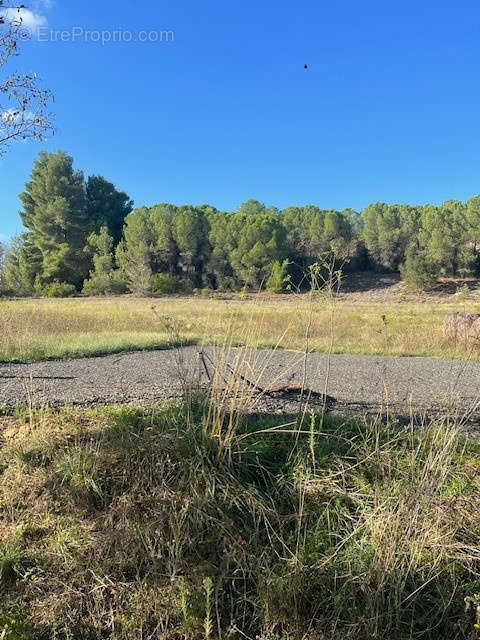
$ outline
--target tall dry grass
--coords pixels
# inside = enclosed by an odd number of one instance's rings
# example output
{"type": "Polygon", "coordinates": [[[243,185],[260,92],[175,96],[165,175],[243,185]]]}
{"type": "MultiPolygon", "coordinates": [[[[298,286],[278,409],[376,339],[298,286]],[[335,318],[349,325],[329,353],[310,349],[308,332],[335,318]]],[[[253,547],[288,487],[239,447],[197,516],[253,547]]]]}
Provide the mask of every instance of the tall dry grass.
{"type": "MultiPolygon", "coordinates": [[[[159,314],[170,316],[181,328],[182,342],[200,343],[206,339],[212,344],[223,344],[231,326],[235,327],[233,338],[240,345],[251,322],[259,327],[251,346],[273,348],[280,340],[284,348],[303,350],[305,339],[305,320],[311,309],[309,295],[251,296],[247,298],[217,299],[200,297],[173,297],[154,300],[125,297],[105,299],[21,300],[0,300],[0,329],[2,336],[0,347],[0,361],[22,361],[101,354],[126,350],[165,347],[169,337],[158,325],[157,319],[151,311],[152,303],[159,314]]],[[[338,300],[335,321],[335,338],[331,345],[330,309],[318,302],[312,318],[310,348],[315,351],[327,351],[331,348],[334,353],[353,353],[471,358],[478,359],[478,350],[445,342],[442,328],[444,316],[449,312],[467,309],[478,313],[480,305],[471,302],[442,304],[423,302],[353,304],[343,297],[338,300]]]]}
{"type": "Polygon", "coordinates": [[[474,638],[475,615],[464,610],[465,597],[474,600],[480,588],[479,476],[480,448],[447,424],[433,424],[421,430],[367,422],[313,419],[313,450],[309,433],[273,420],[242,419],[232,428],[225,418],[220,438],[207,405],[189,403],[162,409],[115,408],[91,411],[44,411],[3,421],[2,432],[0,502],[0,626],[8,639],[81,638],[240,638],[283,639],[320,638],[332,640],[474,638]]]}

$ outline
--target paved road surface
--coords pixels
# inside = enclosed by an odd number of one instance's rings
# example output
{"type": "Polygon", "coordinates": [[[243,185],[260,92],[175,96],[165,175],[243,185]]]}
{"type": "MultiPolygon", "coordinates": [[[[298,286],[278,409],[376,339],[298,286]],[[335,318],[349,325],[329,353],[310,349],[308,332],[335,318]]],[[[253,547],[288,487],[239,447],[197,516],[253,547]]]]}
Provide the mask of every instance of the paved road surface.
{"type": "MultiPolygon", "coordinates": [[[[8,408],[28,405],[68,405],[87,406],[116,403],[147,403],[177,396],[181,393],[182,381],[186,378],[199,376],[198,347],[186,347],[182,349],[137,352],[100,357],[26,364],[0,364],[0,406],[8,408]]],[[[327,380],[328,394],[337,400],[337,411],[344,412],[375,411],[388,405],[393,411],[402,413],[443,411],[450,407],[460,414],[469,414],[473,422],[480,422],[480,407],[476,406],[480,398],[480,363],[412,357],[397,358],[376,356],[312,354],[308,358],[306,368],[308,384],[313,390],[324,391],[327,380]]],[[[303,356],[295,352],[262,350],[249,354],[250,365],[242,370],[251,379],[257,379],[263,385],[286,383],[300,383],[303,376],[303,356]]],[[[264,409],[281,412],[286,407],[278,403],[264,409]]],[[[232,361],[238,351],[232,349],[227,358],[232,361]]],[[[209,348],[207,352],[215,358],[215,351],[209,348]]]]}

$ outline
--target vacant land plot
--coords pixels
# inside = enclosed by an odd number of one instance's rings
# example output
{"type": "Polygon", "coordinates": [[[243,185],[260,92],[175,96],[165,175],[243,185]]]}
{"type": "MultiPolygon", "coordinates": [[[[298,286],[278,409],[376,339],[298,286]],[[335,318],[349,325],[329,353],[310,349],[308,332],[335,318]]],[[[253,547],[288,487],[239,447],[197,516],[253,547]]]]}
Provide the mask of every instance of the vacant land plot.
{"type": "MultiPolygon", "coordinates": [[[[334,392],[332,412],[353,404],[374,406],[377,399],[391,407],[433,405],[453,391],[462,391],[461,408],[476,401],[479,363],[400,359],[353,357],[341,354],[332,358],[266,350],[232,349],[250,356],[234,367],[234,381],[229,388],[217,359],[216,373],[229,389],[212,383],[212,399],[189,393],[183,382],[193,380],[197,349],[188,347],[161,353],[135,353],[66,362],[1,365],[0,400],[29,406],[0,418],[0,638],[17,640],[166,638],[238,638],[334,640],[472,638],[476,633],[480,570],[478,439],[466,437],[450,419],[425,420],[424,428],[402,427],[396,420],[348,419],[322,412],[286,416],[246,415],[241,371],[261,384],[308,381],[313,390],[334,392]],[[140,402],[144,407],[32,409],[34,395],[44,392],[47,404],[140,402]],[[180,396],[152,407],[141,401],[149,394],[156,400],[180,396]]],[[[426,298],[404,296],[396,282],[390,287],[348,291],[338,296],[177,297],[151,300],[130,298],[2,301],[0,305],[1,360],[39,360],[200,342],[353,353],[478,357],[478,352],[443,342],[443,315],[454,310],[480,310],[477,299],[444,294],[426,298]]],[[[213,357],[223,350],[204,350],[213,357]]]]}
{"type": "Polygon", "coordinates": [[[129,350],[167,347],[174,342],[183,344],[228,342],[256,347],[275,347],[322,352],[427,356],[480,359],[480,349],[445,343],[441,327],[445,314],[454,311],[480,311],[480,301],[476,292],[461,296],[444,292],[428,296],[407,296],[396,279],[390,278],[377,279],[377,285],[351,287],[334,299],[320,293],[313,298],[307,295],[253,295],[245,297],[232,295],[218,298],[196,296],[144,299],[130,297],[108,298],[85,298],[54,300],[40,299],[0,301],[0,361],[25,361],[111,353],[129,350]]]}

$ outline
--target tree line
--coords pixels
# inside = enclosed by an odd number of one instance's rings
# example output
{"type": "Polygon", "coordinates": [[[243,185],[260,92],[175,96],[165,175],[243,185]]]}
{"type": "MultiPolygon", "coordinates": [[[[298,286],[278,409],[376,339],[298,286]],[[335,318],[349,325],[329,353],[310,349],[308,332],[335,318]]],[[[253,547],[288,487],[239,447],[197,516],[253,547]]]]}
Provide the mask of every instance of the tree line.
{"type": "Polygon", "coordinates": [[[375,203],[358,212],[352,209],[338,211],[310,205],[279,210],[252,199],[243,203],[236,212],[219,211],[211,205],[181,206],[165,203],[133,209],[133,201],[104,177],[94,175],[86,178],[82,172],[74,169],[72,156],[60,151],[40,154],[20,199],[23,206],[19,214],[26,231],[13,240],[6,251],[0,250],[1,286],[6,293],[17,295],[66,295],[78,292],[95,295],[129,292],[140,294],[171,293],[201,288],[225,290],[266,288],[276,292],[308,286],[309,266],[327,256],[334,257],[345,271],[371,270],[400,272],[412,289],[431,289],[439,276],[465,276],[478,274],[480,265],[480,195],[465,202],[450,200],[439,206],[427,205],[418,206],[375,203]]]}

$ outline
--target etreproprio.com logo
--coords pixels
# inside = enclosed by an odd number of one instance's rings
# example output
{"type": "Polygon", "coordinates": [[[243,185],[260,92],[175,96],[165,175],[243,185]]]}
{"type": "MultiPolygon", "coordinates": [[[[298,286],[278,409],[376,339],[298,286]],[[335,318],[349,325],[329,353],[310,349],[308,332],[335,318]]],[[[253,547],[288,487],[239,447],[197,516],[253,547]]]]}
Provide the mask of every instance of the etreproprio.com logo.
{"type": "Polygon", "coordinates": [[[170,43],[175,41],[175,31],[164,29],[144,30],[134,31],[121,29],[107,30],[96,30],[88,29],[78,26],[73,27],[67,30],[57,30],[44,26],[40,26],[33,31],[24,27],[20,29],[20,38],[26,40],[32,38],[40,42],[51,42],[70,43],[81,42],[105,45],[115,43],[170,43]]]}

